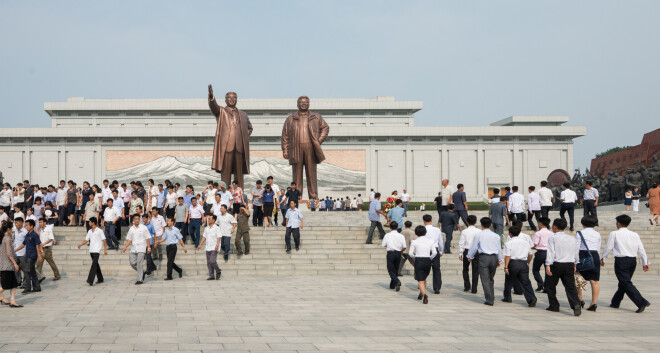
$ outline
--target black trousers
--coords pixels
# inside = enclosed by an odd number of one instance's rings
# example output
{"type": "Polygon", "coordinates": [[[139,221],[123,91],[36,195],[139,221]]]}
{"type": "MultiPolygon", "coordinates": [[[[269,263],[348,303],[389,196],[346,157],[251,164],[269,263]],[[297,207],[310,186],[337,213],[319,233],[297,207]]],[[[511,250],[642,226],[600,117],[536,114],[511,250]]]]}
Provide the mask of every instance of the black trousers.
{"type": "Polygon", "coordinates": [[[432,261],[432,265],[431,267],[433,271],[433,287],[434,291],[438,291],[441,290],[442,284],[442,279],[440,265],[440,255],[436,255],[434,259],[432,261]]]}
{"type": "Polygon", "coordinates": [[[402,254],[402,259],[399,266],[398,270],[398,274],[401,275],[403,268],[407,260],[413,267],[413,272],[414,270],[414,259],[407,254],[402,254]]]}
{"type": "Polygon", "coordinates": [[[36,269],[36,265],[37,259],[27,258],[27,271],[25,271],[26,278],[25,279],[25,290],[41,290],[39,281],[36,269]]]}
{"type": "Polygon", "coordinates": [[[545,288],[546,289],[550,308],[554,310],[559,310],[559,304],[556,293],[556,288],[560,280],[565,289],[568,301],[571,308],[572,309],[580,305],[578,294],[575,284],[574,271],[574,263],[554,263],[551,267],[552,276],[546,277],[545,288]]]}
{"type": "Polygon", "coordinates": [[[478,255],[480,254],[476,253],[472,262],[468,261],[467,255],[470,249],[465,249],[463,253],[463,268],[462,272],[464,283],[464,289],[469,290],[471,289],[472,293],[477,293],[477,289],[479,277],[478,264],[478,255]],[[470,265],[472,268],[472,282],[470,282],[469,269],[470,265]]]}
{"type": "Polygon", "coordinates": [[[618,283],[618,288],[611,300],[611,305],[615,307],[619,307],[621,302],[624,298],[624,294],[628,296],[638,308],[649,303],[641,294],[633,284],[631,280],[635,271],[637,263],[636,257],[616,257],[614,263],[614,268],[618,283]]]}
{"type": "Polygon", "coordinates": [[[549,215],[549,211],[552,209],[552,206],[541,206],[541,217],[546,217],[546,219],[549,215]]]}
{"type": "Polygon", "coordinates": [[[510,213],[509,216],[510,221],[513,222],[515,220],[521,221],[522,223],[522,217],[523,213],[510,213]]]}
{"type": "Polygon", "coordinates": [[[263,217],[264,219],[263,210],[263,206],[259,205],[260,206],[253,205],[253,210],[254,214],[252,220],[253,226],[263,226],[263,217]]]}
{"type": "Polygon", "coordinates": [[[291,235],[293,236],[295,247],[298,248],[300,247],[300,230],[299,228],[295,228],[287,227],[286,230],[285,234],[285,238],[286,250],[289,251],[291,250],[291,235]]]}
{"type": "Polygon", "coordinates": [[[148,253],[146,253],[146,257],[147,267],[145,272],[150,275],[153,271],[157,270],[157,266],[155,264],[153,260],[152,253],[150,252],[148,253]]]}
{"type": "Polygon", "coordinates": [[[375,229],[378,228],[380,239],[384,238],[385,232],[380,221],[371,221],[370,230],[369,228],[368,237],[366,243],[372,243],[373,234],[375,229]]]}
{"type": "Polygon", "coordinates": [[[528,223],[530,228],[534,231],[538,230],[532,219],[532,217],[536,219],[537,224],[541,216],[541,211],[529,211],[528,216],[528,223]]]}
{"type": "Polygon", "coordinates": [[[182,269],[178,266],[175,263],[176,254],[178,249],[177,244],[166,245],[167,261],[167,278],[172,278],[172,271],[175,270],[180,273],[182,272],[182,269]]]}
{"type": "Polygon", "coordinates": [[[104,281],[103,277],[99,263],[99,259],[100,253],[90,253],[90,256],[92,260],[92,265],[91,265],[87,280],[87,283],[93,283],[95,277],[97,278],[97,282],[102,282],[104,281]]]}
{"type": "Polygon", "coordinates": [[[400,265],[402,261],[401,251],[387,251],[386,261],[387,263],[387,267],[388,273],[390,277],[390,286],[389,284],[390,289],[394,289],[398,283],[400,283],[397,276],[400,265]]]}
{"type": "Polygon", "coordinates": [[[513,283],[516,282],[520,284],[522,292],[528,304],[536,300],[536,298],[529,277],[529,267],[526,260],[510,260],[508,267],[509,275],[505,277],[504,298],[509,301],[511,300],[511,290],[513,287],[513,283]]]}
{"type": "Polygon", "coordinates": [[[535,280],[536,280],[538,287],[545,287],[545,262],[547,255],[547,250],[537,250],[534,257],[532,265],[532,272],[535,280]],[[544,275],[542,278],[540,271],[543,268],[544,275]]]}
{"type": "Polygon", "coordinates": [[[574,212],[575,204],[573,203],[562,203],[560,209],[560,217],[565,220],[565,213],[568,212],[569,217],[570,221],[569,223],[571,231],[572,229],[573,231],[574,223],[574,212]]]}
{"type": "Polygon", "coordinates": [[[584,216],[588,216],[589,215],[593,216],[597,216],[597,208],[595,205],[595,200],[584,200],[583,204],[584,216]]]}

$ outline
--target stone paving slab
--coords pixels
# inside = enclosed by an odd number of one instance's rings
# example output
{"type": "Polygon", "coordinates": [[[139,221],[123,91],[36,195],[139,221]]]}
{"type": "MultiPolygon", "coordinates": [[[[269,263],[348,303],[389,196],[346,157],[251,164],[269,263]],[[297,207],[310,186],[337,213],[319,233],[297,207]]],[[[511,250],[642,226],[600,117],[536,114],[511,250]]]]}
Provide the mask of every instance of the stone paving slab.
{"type": "MultiPolygon", "coordinates": [[[[444,285],[440,295],[431,294],[429,305],[418,302],[416,284],[411,276],[402,276],[403,288],[397,293],[388,289],[388,275],[368,276],[229,277],[218,281],[207,281],[200,277],[186,277],[167,282],[150,277],[142,286],[133,286],[132,277],[107,278],[105,283],[90,288],[81,277],[69,277],[58,282],[44,281],[42,293],[17,296],[24,309],[0,308],[0,352],[28,352],[32,351],[65,352],[77,351],[116,352],[140,351],[145,352],[410,352],[490,351],[495,352],[616,351],[658,351],[660,319],[655,305],[660,306],[660,276],[648,275],[634,279],[642,294],[653,304],[642,314],[634,314],[635,306],[626,298],[619,310],[608,308],[609,300],[617,287],[614,276],[602,276],[600,305],[596,313],[584,311],[582,317],[573,317],[564,296],[559,295],[562,311],[556,314],[545,311],[547,297],[540,294],[537,308],[528,308],[520,295],[510,304],[500,302],[504,276],[500,269],[496,278],[497,301],[494,307],[484,307],[481,287],[476,295],[462,292],[462,277],[452,274],[443,276],[444,285]]],[[[591,293],[586,291],[587,303],[591,293]]]]}

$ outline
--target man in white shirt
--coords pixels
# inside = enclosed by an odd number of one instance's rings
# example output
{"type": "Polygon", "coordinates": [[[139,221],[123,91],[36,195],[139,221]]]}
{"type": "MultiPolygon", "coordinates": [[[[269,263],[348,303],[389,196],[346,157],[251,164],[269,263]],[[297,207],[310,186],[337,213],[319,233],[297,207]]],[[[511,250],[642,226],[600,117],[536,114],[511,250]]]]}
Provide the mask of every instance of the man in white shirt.
{"type": "Polygon", "coordinates": [[[367,201],[371,202],[375,197],[375,193],[374,189],[371,189],[369,193],[369,200],[367,201]]]}
{"type": "Polygon", "coordinates": [[[518,186],[512,186],[512,193],[509,197],[508,202],[508,210],[511,215],[517,220],[522,221],[523,219],[523,214],[525,211],[525,204],[523,195],[518,192],[518,186]]]}
{"type": "Polygon", "coordinates": [[[547,181],[541,181],[541,187],[538,192],[540,198],[541,206],[541,216],[547,218],[550,210],[552,209],[554,196],[551,190],[547,186],[547,181]]]}
{"type": "Polygon", "coordinates": [[[108,180],[104,180],[103,183],[104,186],[101,193],[102,193],[102,201],[103,205],[106,205],[108,199],[112,198],[112,191],[110,187],[109,186],[109,182],[108,180]]]}
{"type": "MultiPolygon", "coordinates": [[[[221,276],[221,270],[217,263],[217,257],[221,234],[220,228],[216,223],[218,219],[218,215],[214,214],[206,217],[208,226],[205,229],[200,243],[197,247],[197,250],[200,250],[202,245],[206,243],[205,249],[208,273],[208,277],[207,280],[219,280],[221,276]]],[[[223,204],[224,208],[226,211],[226,206],[223,204]]]]}
{"type": "Polygon", "coordinates": [[[200,237],[200,231],[201,227],[202,219],[204,215],[204,210],[202,206],[198,204],[198,201],[196,197],[191,197],[191,205],[188,210],[188,214],[186,222],[189,226],[189,234],[193,243],[195,247],[199,245],[200,237]]]}
{"type": "MultiPolygon", "coordinates": [[[[274,212],[274,221],[277,226],[278,224],[278,209],[279,211],[278,202],[278,198],[280,194],[280,190],[281,190],[277,184],[274,184],[274,180],[272,176],[268,176],[267,178],[267,182],[271,187],[271,189],[274,193],[274,205],[275,203],[274,212]]],[[[286,215],[282,215],[283,218],[286,215]]]]}
{"type": "Polygon", "coordinates": [[[121,215],[117,208],[114,208],[113,199],[111,198],[107,200],[106,208],[103,214],[103,219],[101,225],[104,229],[110,241],[111,245],[110,250],[115,249],[113,250],[119,251],[119,242],[117,237],[115,233],[117,224],[120,219],[121,215]]]}
{"type": "Polygon", "coordinates": [[[300,230],[303,229],[303,216],[299,209],[296,206],[295,201],[290,201],[289,204],[290,207],[285,216],[286,224],[285,238],[286,252],[287,254],[291,252],[291,242],[290,238],[293,236],[296,249],[297,252],[300,247],[300,230]]]}
{"type": "Polygon", "coordinates": [[[125,245],[121,253],[125,253],[129,245],[132,245],[129,257],[129,261],[132,268],[137,271],[137,280],[134,285],[139,285],[143,284],[146,274],[144,271],[143,264],[146,253],[151,253],[151,247],[149,243],[151,239],[151,234],[145,225],[141,224],[141,217],[135,213],[132,217],[132,222],[133,224],[127,233],[125,245]]]}
{"type": "Polygon", "coordinates": [[[151,211],[151,218],[149,223],[154,227],[155,233],[155,238],[161,238],[164,233],[166,225],[167,225],[165,220],[162,215],[158,214],[158,209],[154,206],[151,211]]]}
{"type": "Polygon", "coordinates": [[[527,197],[528,215],[528,223],[532,231],[536,231],[537,228],[532,219],[532,215],[536,220],[537,224],[541,216],[541,199],[538,193],[535,192],[535,187],[531,185],[528,189],[529,192],[527,197]]]}
{"type": "Polygon", "coordinates": [[[42,258],[45,260],[43,261],[36,264],[37,277],[41,283],[45,277],[42,271],[44,262],[48,262],[53,272],[55,281],[59,280],[61,277],[57,266],[53,258],[52,251],[52,247],[54,243],[53,225],[47,225],[44,217],[39,220],[40,229],[42,229],[38,232],[40,239],[43,251],[42,258]]]}
{"type": "Polygon", "coordinates": [[[579,248],[576,244],[575,237],[568,235],[564,233],[567,223],[565,219],[560,218],[553,221],[552,230],[555,234],[548,240],[548,246],[547,255],[545,263],[547,276],[545,282],[545,287],[548,296],[549,306],[546,310],[556,312],[560,311],[556,293],[556,288],[559,281],[564,285],[569,304],[573,310],[575,316],[581,315],[581,308],[574,277],[575,267],[579,260],[579,248]]]}
{"type": "Polygon", "coordinates": [[[585,188],[583,194],[583,200],[581,204],[584,209],[584,217],[589,215],[597,217],[597,208],[599,197],[599,193],[597,189],[592,187],[593,184],[591,180],[587,180],[585,183],[585,188]]]}
{"type": "Polygon", "coordinates": [[[637,313],[643,312],[650,304],[640,293],[634,285],[631,280],[637,265],[637,254],[639,253],[641,257],[643,266],[643,271],[646,272],[650,269],[650,266],[646,252],[638,234],[631,231],[627,228],[632,219],[627,215],[620,215],[616,217],[617,231],[610,232],[601,261],[601,266],[605,266],[605,260],[611,253],[615,256],[614,267],[615,273],[618,280],[618,288],[611,300],[610,308],[619,308],[620,304],[624,297],[625,293],[638,308],[637,313]]]}
{"type": "Polygon", "coordinates": [[[519,237],[521,229],[515,226],[509,228],[509,234],[512,239],[505,244],[503,252],[505,263],[504,271],[506,275],[505,280],[504,297],[501,301],[512,303],[511,292],[515,282],[520,284],[524,295],[529,307],[536,307],[537,300],[532,287],[529,277],[529,265],[532,260],[533,256],[531,249],[532,247],[527,240],[519,237]]]}
{"type": "Polygon", "coordinates": [[[474,261],[478,252],[478,262],[479,272],[485,299],[484,305],[494,306],[494,278],[497,268],[499,268],[502,260],[502,253],[500,235],[490,230],[492,223],[491,217],[484,217],[479,220],[483,230],[475,235],[467,255],[469,261],[474,261]]]}
{"type": "MultiPolygon", "coordinates": [[[[220,182],[219,185],[219,190],[217,194],[216,195],[220,194],[220,203],[226,205],[229,210],[233,209],[232,208],[233,195],[232,194],[226,187],[224,182],[220,182]]],[[[216,204],[217,203],[217,199],[216,198],[214,204],[216,204]]],[[[216,214],[217,217],[217,213],[212,213],[216,214]]]]}
{"type": "Polygon", "coordinates": [[[112,192],[113,207],[117,209],[120,216],[120,220],[116,225],[115,235],[120,242],[121,238],[121,228],[123,221],[124,217],[124,202],[122,197],[119,192],[120,187],[119,189],[114,189],[112,192]]]}
{"type": "Polygon", "coordinates": [[[390,289],[394,289],[398,292],[400,290],[401,282],[399,281],[397,276],[402,257],[402,252],[406,247],[406,240],[402,234],[397,231],[399,226],[396,222],[392,221],[390,225],[391,232],[385,235],[382,242],[382,247],[386,247],[387,251],[386,261],[388,273],[390,277],[390,289]]]}
{"type": "Polygon", "coordinates": [[[0,223],[8,219],[9,219],[7,213],[4,208],[0,207],[0,223]]]}
{"type": "Polygon", "coordinates": [[[236,228],[237,220],[230,214],[226,211],[228,210],[226,205],[221,205],[221,215],[217,217],[216,223],[220,226],[221,244],[221,248],[224,252],[223,256],[226,263],[229,258],[230,246],[232,234],[236,228]]]}
{"type": "Polygon", "coordinates": [[[447,208],[448,204],[454,203],[452,199],[455,191],[456,191],[453,186],[449,185],[448,179],[443,179],[442,182],[441,197],[442,199],[440,212],[449,210],[447,208]]]}
{"type": "MultiPolygon", "coordinates": [[[[89,221],[91,228],[87,233],[85,240],[80,244],[78,246],[79,250],[83,246],[88,243],[90,244],[89,249],[90,256],[92,259],[92,264],[90,268],[89,274],[86,282],[91,286],[93,285],[94,278],[97,277],[97,284],[105,282],[98,262],[101,249],[103,249],[104,255],[107,255],[107,245],[105,236],[102,230],[98,226],[98,221],[96,217],[92,217],[89,221]]],[[[112,205],[108,208],[112,209],[112,205]]]]}
{"type": "Polygon", "coordinates": [[[66,214],[67,200],[67,193],[68,189],[64,180],[60,180],[60,185],[57,190],[56,201],[57,210],[58,214],[58,226],[64,226],[65,219],[66,214]]]}
{"type": "MultiPolygon", "coordinates": [[[[14,249],[19,248],[23,243],[28,232],[23,226],[24,224],[24,218],[20,217],[14,217],[13,238],[13,243],[14,249]]],[[[15,251],[15,255],[18,259],[20,270],[16,272],[17,280],[19,284],[23,283],[25,271],[29,271],[28,265],[26,257],[26,252],[25,248],[18,251],[15,251]]]]}
{"type": "Polygon", "coordinates": [[[574,212],[575,204],[578,200],[577,195],[574,191],[570,189],[570,183],[566,181],[563,185],[564,190],[560,194],[561,205],[560,212],[560,217],[565,220],[565,213],[568,212],[570,221],[570,231],[574,231],[574,212]]]}
{"type": "Polygon", "coordinates": [[[407,193],[407,189],[404,188],[402,193],[401,198],[403,205],[404,212],[403,217],[407,217],[408,206],[410,201],[411,201],[411,197],[410,194],[407,193]]]}
{"type": "Polygon", "coordinates": [[[210,210],[212,205],[215,200],[215,194],[217,193],[218,189],[217,190],[218,184],[216,183],[211,182],[213,181],[208,181],[207,186],[203,189],[202,194],[204,198],[204,205],[205,215],[209,215],[211,214],[210,210]]]}
{"type": "Polygon", "coordinates": [[[440,229],[432,225],[432,215],[427,214],[422,217],[422,219],[425,227],[427,231],[425,237],[437,243],[436,250],[438,255],[432,259],[433,281],[433,289],[435,294],[439,294],[442,286],[442,280],[440,264],[440,258],[444,251],[444,240],[440,229]]]}
{"type": "Polygon", "coordinates": [[[0,206],[4,211],[5,217],[9,213],[11,206],[12,193],[11,186],[9,183],[5,183],[3,186],[2,190],[0,192],[0,206]]]}
{"type": "MultiPolygon", "coordinates": [[[[228,208],[229,207],[222,202],[222,197],[220,194],[216,194],[214,202],[211,207],[210,212],[212,215],[216,215],[216,221],[221,214],[221,206],[224,205],[228,208]]],[[[207,227],[210,220],[210,217],[206,217],[207,227]]]]}
{"type": "Polygon", "coordinates": [[[472,244],[475,235],[482,230],[475,227],[478,218],[474,215],[469,215],[467,219],[468,227],[461,232],[459,243],[459,258],[463,263],[463,268],[462,273],[464,281],[464,292],[470,291],[474,294],[477,293],[477,289],[479,277],[478,262],[478,253],[476,254],[473,262],[470,262],[467,257],[467,254],[472,244]],[[471,263],[472,267],[472,282],[470,282],[469,269],[471,263]]]}

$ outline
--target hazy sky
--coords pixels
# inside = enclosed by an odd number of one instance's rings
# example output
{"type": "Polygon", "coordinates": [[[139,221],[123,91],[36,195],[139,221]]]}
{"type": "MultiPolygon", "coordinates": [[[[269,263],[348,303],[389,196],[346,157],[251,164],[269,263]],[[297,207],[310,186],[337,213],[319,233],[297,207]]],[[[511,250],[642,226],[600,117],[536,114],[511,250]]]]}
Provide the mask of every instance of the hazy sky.
{"type": "Polygon", "coordinates": [[[465,126],[485,125],[512,115],[569,115],[571,125],[587,125],[587,136],[575,141],[575,166],[585,167],[595,154],[613,146],[639,144],[644,133],[660,127],[660,1],[354,1],[157,1],[0,1],[0,127],[50,127],[50,119],[43,110],[44,101],[63,101],[75,95],[91,98],[205,98],[207,83],[213,83],[216,91],[236,90],[240,97],[348,97],[394,96],[399,100],[422,100],[425,108],[417,114],[416,125],[465,126]]]}

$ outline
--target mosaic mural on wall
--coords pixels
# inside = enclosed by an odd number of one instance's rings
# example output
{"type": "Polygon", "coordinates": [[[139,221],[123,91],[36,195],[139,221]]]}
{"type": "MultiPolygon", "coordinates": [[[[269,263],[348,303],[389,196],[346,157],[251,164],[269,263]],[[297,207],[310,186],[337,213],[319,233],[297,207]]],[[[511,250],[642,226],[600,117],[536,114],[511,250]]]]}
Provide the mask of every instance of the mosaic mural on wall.
{"type": "MultiPolygon", "coordinates": [[[[157,184],[167,179],[185,185],[193,185],[197,191],[201,190],[209,180],[220,181],[220,175],[211,169],[211,163],[212,151],[106,151],[106,173],[107,179],[128,182],[132,180],[141,180],[144,184],[149,178],[154,179],[157,184]]],[[[325,150],[326,160],[318,166],[318,178],[319,196],[334,196],[343,197],[366,192],[366,154],[364,150],[325,150]]],[[[251,165],[249,175],[245,175],[245,184],[249,187],[253,187],[258,179],[265,181],[268,176],[272,175],[280,187],[290,184],[292,170],[287,160],[283,159],[281,151],[251,151],[250,161],[251,165]]]]}

